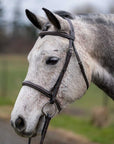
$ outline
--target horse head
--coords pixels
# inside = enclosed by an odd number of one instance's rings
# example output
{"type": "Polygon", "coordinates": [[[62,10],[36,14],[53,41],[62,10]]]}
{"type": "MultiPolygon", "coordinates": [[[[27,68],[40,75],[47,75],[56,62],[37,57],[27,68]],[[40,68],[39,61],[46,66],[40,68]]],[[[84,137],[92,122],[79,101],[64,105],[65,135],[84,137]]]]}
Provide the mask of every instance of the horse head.
{"type": "MultiPolygon", "coordinates": [[[[69,46],[69,40],[66,38],[59,36],[46,35],[44,36],[38,37],[38,38],[34,46],[30,52],[28,56],[28,60],[29,64],[28,71],[26,76],[25,81],[30,81],[35,84],[39,85],[49,91],[55,84],[60,74],[65,62],[66,56],[69,46]]],[[[42,107],[49,102],[49,98],[44,96],[41,92],[36,90],[36,89],[29,87],[25,84],[21,89],[18,96],[13,110],[11,116],[11,121],[12,125],[17,133],[22,136],[29,137],[35,136],[37,133],[41,133],[44,123],[44,117],[42,111],[42,107]]],[[[66,71],[60,85],[56,98],[61,108],[65,108],[67,105],[71,103],[83,96],[87,89],[87,87],[81,71],[77,60],[73,50],[72,51],[72,56],[69,63],[66,71]]],[[[69,34],[70,30],[70,26],[67,20],[63,18],[57,14],[53,13],[46,9],[44,9],[44,10],[46,14],[47,18],[43,18],[39,16],[37,16],[28,10],[26,10],[26,14],[29,19],[37,28],[41,30],[52,31],[69,34]]],[[[81,54],[81,56],[84,68],[87,78],[90,84],[91,78],[91,71],[89,66],[82,56],[81,54]]],[[[78,42],[75,40],[74,44],[78,46],[78,42]]],[[[73,19],[72,21],[74,28],[75,26],[73,19]]]]}

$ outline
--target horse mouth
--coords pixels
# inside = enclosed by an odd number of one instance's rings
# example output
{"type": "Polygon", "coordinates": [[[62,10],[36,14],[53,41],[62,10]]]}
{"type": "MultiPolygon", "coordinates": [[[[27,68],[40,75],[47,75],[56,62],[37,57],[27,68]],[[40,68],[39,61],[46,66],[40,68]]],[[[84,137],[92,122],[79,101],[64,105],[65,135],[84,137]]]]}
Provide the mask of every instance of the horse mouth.
{"type": "Polygon", "coordinates": [[[17,130],[16,132],[17,134],[23,137],[27,137],[25,138],[31,137],[35,137],[36,135],[36,133],[29,132],[25,132],[19,133],[17,130]]]}
{"type": "Polygon", "coordinates": [[[34,131],[30,133],[26,133],[26,137],[34,137],[38,135],[41,135],[44,125],[45,120],[45,116],[44,115],[40,116],[40,117],[38,121],[37,125],[34,131]]]}

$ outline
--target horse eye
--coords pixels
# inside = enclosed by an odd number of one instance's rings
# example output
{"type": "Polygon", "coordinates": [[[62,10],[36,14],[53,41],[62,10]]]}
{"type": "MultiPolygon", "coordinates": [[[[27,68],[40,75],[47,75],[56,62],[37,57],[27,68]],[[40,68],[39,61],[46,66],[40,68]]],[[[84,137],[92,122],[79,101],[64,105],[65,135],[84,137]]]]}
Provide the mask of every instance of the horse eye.
{"type": "Polygon", "coordinates": [[[60,60],[59,59],[58,57],[50,57],[46,60],[46,64],[49,65],[53,65],[58,64],[56,63],[60,60]]]}

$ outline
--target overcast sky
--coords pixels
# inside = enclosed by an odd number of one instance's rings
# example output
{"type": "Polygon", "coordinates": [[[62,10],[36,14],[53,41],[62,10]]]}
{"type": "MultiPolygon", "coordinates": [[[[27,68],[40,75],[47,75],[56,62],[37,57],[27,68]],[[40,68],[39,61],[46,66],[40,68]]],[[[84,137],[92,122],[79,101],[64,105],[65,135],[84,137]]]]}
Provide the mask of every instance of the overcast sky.
{"type": "Polygon", "coordinates": [[[108,12],[109,4],[110,6],[112,1],[113,2],[114,0],[1,0],[3,3],[3,5],[5,9],[5,16],[6,16],[8,20],[12,19],[13,15],[13,10],[15,6],[20,7],[24,20],[25,18],[25,12],[24,14],[25,9],[29,9],[34,12],[40,15],[43,15],[43,11],[41,10],[43,6],[44,7],[47,8],[51,10],[62,10],[73,11],[74,8],[75,10],[75,8],[83,6],[88,4],[88,3],[93,5],[94,6],[99,9],[99,12],[108,12]]]}

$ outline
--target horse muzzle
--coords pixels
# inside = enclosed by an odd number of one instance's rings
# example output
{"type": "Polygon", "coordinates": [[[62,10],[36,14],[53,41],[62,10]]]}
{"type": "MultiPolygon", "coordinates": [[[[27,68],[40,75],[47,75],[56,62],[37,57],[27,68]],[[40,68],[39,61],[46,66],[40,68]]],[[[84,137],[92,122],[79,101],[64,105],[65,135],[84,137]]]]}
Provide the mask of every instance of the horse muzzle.
{"type": "Polygon", "coordinates": [[[44,127],[45,117],[43,116],[42,115],[39,119],[35,128],[31,130],[27,130],[28,128],[27,127],[27,123],[25,119],[21,116],[19,116],[15,119],[17,120],[12,121],[14,120],[11,120],[11,125],[14,129],[17,134],[23,137],[33,137],[37,135],[40,135],[42,133],[43,125],[44,127]]]}

